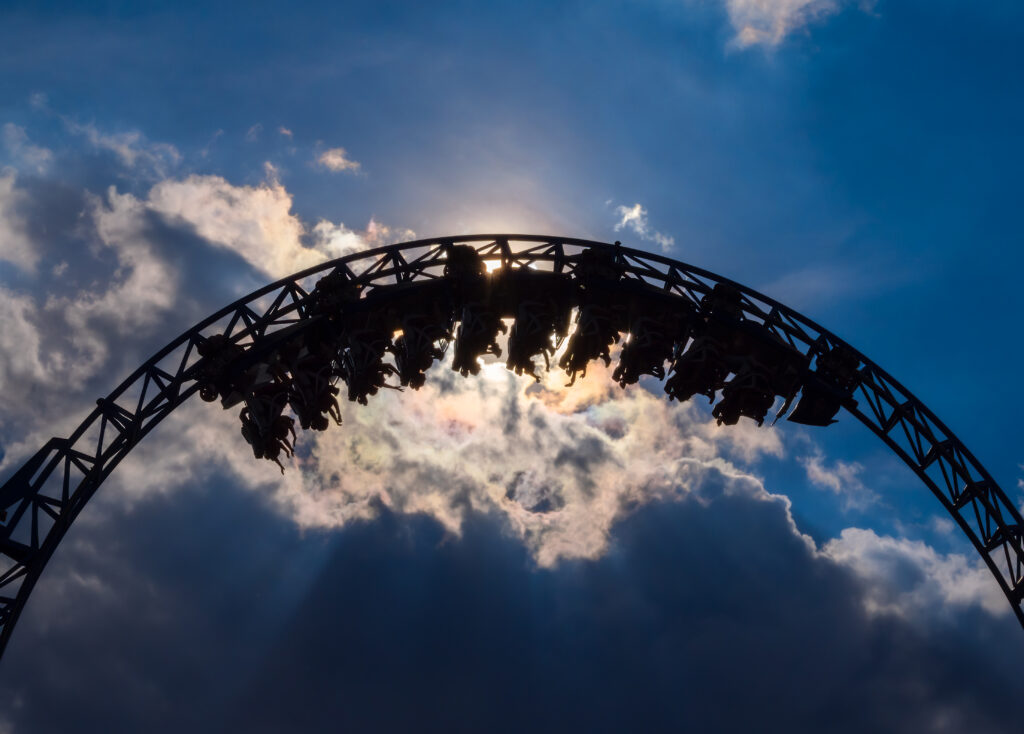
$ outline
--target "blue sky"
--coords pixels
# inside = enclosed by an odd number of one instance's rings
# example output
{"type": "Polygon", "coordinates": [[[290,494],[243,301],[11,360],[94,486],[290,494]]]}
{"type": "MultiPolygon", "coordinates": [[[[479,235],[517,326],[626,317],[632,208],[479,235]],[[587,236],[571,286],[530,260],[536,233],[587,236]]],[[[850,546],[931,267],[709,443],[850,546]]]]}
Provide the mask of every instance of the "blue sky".
{"type": "MultiPolygon", "coordinates": [[[[545,233],[622,242],[669,255],[760,289],[833,330],[902,381],[957,433],[1019,504],[1023,456],[1018,439],[1024,396],[1015,388],[1023,258],[1019,216],[1024,65],[1019,4],[818,0],[654,0],[647,2],[132,4],[6,3],[0,13],[0,475],[76,420],[148,355],[206,314],[260,284],[326,258],[405,238],[490,231],[545,233]]],[[[607,392],[598,373],[566,394],[557,375],[538,393],[498,372],[455,384],[439,369],[426,389],[345,411],[345,426],[309,442],[311,454],[284,476],[249,459],[231,415],[192,405],[137,450],[81,517],[42,578],[0,667],[0,732],[95,730],[320,730],[339,720],[357,729],[477,728],[750,730],[752,710],[770,730],[1013,731],[1023,636],[994,583],[928,493],[868,432],[848,419],[823,432],[795,427],[715,429],[704,405],[669,409],[645,392],[607,392]],[[548,491],[562,503],[555,514],[529,509],[548,491]],[[490,449],[507,441],[544,448],[490,449]],[[752,703],[737,711],[736,690],[752,703]]]]}

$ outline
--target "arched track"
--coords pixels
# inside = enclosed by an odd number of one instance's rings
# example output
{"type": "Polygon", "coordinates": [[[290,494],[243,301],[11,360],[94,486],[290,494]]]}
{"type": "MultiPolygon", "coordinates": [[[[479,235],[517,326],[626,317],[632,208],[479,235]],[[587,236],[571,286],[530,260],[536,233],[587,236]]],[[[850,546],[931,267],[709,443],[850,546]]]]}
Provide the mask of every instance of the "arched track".
{"type": "Polygon", "coordinates": [[[925,405],[874,363],[807,318],[773,300],[715,274],[658,255],[620,246],[574,239],[523,235],[479,235],[416,241],[388,246],[325,263],[268,285],[217,312],[164,347],[104,399],[69,437],[51,439],[0,487],[0,656],[37,579],[73,520],[119,461],[169,413],[200,389],[196,379],[204,364],[197,347],[213,334],[224,334],[244,350],[247,359],[256,361],[312,322],[315,282],[333,272],[338,281],[361,285],[364,298],[386,285],[443,279],[451,245],[469,245],[495,268],[531,268],[576,278],[582,252],[593,251],[616,260],[623,280],[643,282],[678,300],[680,307],[700,311],[702,299],[719,283],[739,290],[743,320],[769,332],[807,358],[808,381],[820,374],[818,357],[837,348],[859,359],[855,391],[842,406],[870,429],[916,473],[968,537],[998,581],[1023,626],[1024,558],[1021,515],[977,459],[925,405]]]}

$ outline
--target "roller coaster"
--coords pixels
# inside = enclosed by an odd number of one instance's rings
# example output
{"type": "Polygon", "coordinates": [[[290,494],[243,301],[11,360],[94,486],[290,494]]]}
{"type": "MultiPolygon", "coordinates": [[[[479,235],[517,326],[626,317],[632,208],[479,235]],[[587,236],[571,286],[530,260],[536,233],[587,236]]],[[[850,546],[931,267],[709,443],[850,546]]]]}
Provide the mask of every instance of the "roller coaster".
{"type": "Polygon", "coordinates": [[[118,463],[165,417],[194,394],[228,409],[240,408],[241,434],[255,457],[278,465],[294,452],[296,420],[302,429],[320,431],[343,421],[338,397],[363,405],[382,389],[421,388],[432,365],[452,350],[452,368],[465,377],[479,373],[482,357],[505,358],[507,369],[537,378],[556,361],[572,384],[595,359],[610,367],[613,345],[621,344],[612,378],[624,388],[647,376],[660,380],[669,401],[707,396],[718,423],[731,425],[743,418],[762,424],[781,399],[775,418],[810,426],[829,426],[843,410],[863,423],[901,459],[931,491],[981,555],[1024,626],[1024,524],[1016,507],[974,456],[931,411],[888,374],[848,344],[790,308],[726,278],[659,255],[614,244],[532,235],[476,235],[415,241],[378,248],[325,263],[270,284],[215,313],[168,344],[104,398],[69,437],[53,437],[0,486],[0,656],[34,586],[74,519],[118,463]]]}

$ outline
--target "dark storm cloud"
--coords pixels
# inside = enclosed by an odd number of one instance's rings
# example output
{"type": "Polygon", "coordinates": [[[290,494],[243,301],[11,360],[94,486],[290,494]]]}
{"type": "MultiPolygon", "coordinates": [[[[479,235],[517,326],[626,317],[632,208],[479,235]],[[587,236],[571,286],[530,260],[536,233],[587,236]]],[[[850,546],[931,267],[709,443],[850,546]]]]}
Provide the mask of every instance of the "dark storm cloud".
{"type": "Polygon", "coordinates": [[[1015,669],[1024,645],[1013,620],[968,611],[941,625],[866,615],[859,585],[844,569],[810,552],[789,527],[782,508],[740,496],[716,496],[706,507],[695,501],[651,505],[618,524],[611,553],[599,561],[564,563],[553,570],[536,570],[521,543],[507,536],[494,518],[476,515],[466,523],[462,539],[452,539],[431,519],[388,514],[330,535],[301,535],[264,508],[256,495],[213,481],[207,491],[152,501],[132,512],[111,507],[84,519],[49,569],[0,668],[0,707],[17,734],[77,731],[560,731],[1015,732],[1004,715],[1021,693],[1015,669]]]}

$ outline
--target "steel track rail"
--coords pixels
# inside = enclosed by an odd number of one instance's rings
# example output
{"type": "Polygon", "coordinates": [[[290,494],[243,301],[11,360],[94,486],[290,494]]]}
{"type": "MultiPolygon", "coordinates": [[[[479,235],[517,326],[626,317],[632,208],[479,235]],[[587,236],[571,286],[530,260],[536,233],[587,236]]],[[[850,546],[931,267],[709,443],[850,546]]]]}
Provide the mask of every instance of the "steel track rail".
{"type": "Polygon", "coordinates": [[[0,486],[0,657],[34,585],[74,519],[113,469],[158,423],[199,389],[196,380],[202,360],[196,348],[208,337],[221,333],[252,354],[259,354],[280,330],[300,330],[310,323],[313,287],[319,278],[331,272],[361,286],[364,298],[380,286],[445,277],[446,252],[453,245],[470,245],[495,267],[527,267],[572,275],[583,251],[597,249],[613,255],[626,279],[640,280],[697,307],[716,284],[728,284],[742,293],[742,314],[812,360],[826,348],[841,348],[856,356],[862,364],[856,398],[844,406],[905,462],[936,497],[977,550],[1008,599],[1017,618],[1024,626],[1024,550],[1021,543],[1024,523],[1016,507],[972,453],[922,402],[871,360],[811,320],[767,296],[711,272],[658,255],[626,247],[577,239],[529,235],[474,235],[421,240],[382,247],[324,263],[265,286],[227,306],[186,331],[156,353],[102,400],[70,436],[52,438],[0,486]]]}

